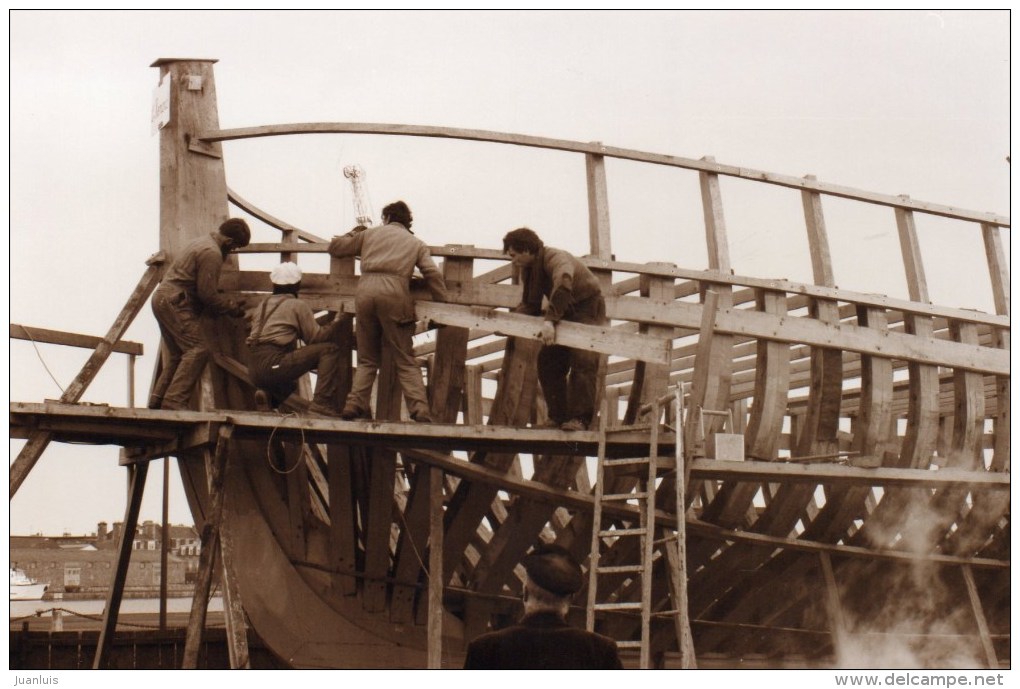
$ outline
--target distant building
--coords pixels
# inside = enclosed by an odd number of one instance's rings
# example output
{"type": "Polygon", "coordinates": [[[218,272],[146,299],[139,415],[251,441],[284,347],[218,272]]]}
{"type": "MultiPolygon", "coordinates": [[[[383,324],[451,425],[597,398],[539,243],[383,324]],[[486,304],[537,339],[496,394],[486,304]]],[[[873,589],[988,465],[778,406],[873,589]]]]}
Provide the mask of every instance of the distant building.
{"type": "MultiPolygon", "coordinates": [[[[108,590],[116,565],[119,542],[124,524],[115,521],[109,530],[106,522],[100,522],[93,536],[10,536],[10,560],[12,565],[22,570],[30,577],[48,585],[47,598],[57,593],[79,598],[103,597],[108,590]]],[[[161,526],[147,520],[137,528],[123,594],[127,597],[143,597],[158,595],[161,583],[161,526]]],[[[167,578],[170,595],[190,595],[198,564],[201,540],[192,526],[171,526],[167,578]]]]}

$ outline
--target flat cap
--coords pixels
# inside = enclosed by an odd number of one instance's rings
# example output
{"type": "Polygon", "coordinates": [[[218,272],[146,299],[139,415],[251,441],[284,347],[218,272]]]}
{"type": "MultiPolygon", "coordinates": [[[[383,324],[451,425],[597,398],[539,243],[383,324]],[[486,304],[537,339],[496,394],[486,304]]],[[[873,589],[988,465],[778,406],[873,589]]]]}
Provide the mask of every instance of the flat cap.
{"type": "Polygon", "coordinates": [[[583,585],[583,579],[581,567],[568,550],[560,546],[552,544],[542,544],[537,546],[522,560],[522,564],[533,582],[542,588],[552,593],[563,596],[571,595],[579,591],[583,585]]]}

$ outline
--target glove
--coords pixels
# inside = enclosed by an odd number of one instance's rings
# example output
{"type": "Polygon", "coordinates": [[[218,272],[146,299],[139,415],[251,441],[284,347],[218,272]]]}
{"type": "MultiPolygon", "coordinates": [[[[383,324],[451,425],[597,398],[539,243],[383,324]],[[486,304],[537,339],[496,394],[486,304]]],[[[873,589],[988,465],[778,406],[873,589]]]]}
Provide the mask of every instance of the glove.
{"type": "Polygon", "coordinates": [[[240,305],[235,304],[228,312],[228,315],[235,318],[243,318],[245,315],[245,309],[240,305]]]}

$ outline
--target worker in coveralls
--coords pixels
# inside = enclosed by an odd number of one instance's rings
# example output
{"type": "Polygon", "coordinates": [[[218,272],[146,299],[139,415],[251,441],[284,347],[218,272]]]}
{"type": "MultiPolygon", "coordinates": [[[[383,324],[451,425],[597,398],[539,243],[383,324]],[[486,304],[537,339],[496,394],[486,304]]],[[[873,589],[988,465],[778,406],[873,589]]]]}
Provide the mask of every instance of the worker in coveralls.
{"type": "Polygon", "coordinates": [[[242,306],[219,292],[218,283],[222,266],[232,249],[247,246],[250,241],[250,230],[244,219],[232,218],[222,223],[216,231],[192,241],[172,263],[152,298],[152,309],[157,320],[168,356],[154,385],[148,403],[148,408],[176,410],[187,408],[194,388],[201,376],[209,358],[209,348],[201,332],[200,319],[202,315],[243,317],[245,312],[242,306]]]}
{"type": "Polygon", "coordinates": [[[361,260],[361,275],[356,294],[355,307],[358,360],[351,390],[341,414],[344,419],[371,418],[371,394],[384,346],[391,351],[411,419],[418,422],[432,422],[420,366],[413,355],[412,340],[415,328],[414,304],[410,292],[410,282],[415,266],[419,269],[434,299],[438,301],[446,301],[446,288],[442,275],[431,257],[428,246],[411,232],[412,214],[405,202],[397,201],[383,208],[381,226],[366,228],[360,226],[343,236],[332,238],[328,253],[335,257],[359,256],[361,260]]]}
{"type": "Polygon", "coordinates": [[[479,636],[468,645],[464,668],[477,670],[490,669],[623,669],[616,641],[606,636],[573,627],[566,620],[572,597],[582,588],[583,578],[580,566],[568,550],[555,544],[540,544],[521,561],[526,573],[523,591],[524,615],[517,624],[479,636]]]}
{"type": "Polygon", "coordinates": [[[531,315],[542,315],[543,297],[549,298],[540,337],[544,345],[538,356],[538,376],[548,408],[549,425],[570,431],[585,430],[594,418],[599,353],[593,351],[573,348],[554,344],[556,323],[562,320],[595,325],[606,323],[605,303],[599,281],[584,264],[567,251],[546,246],[536,233],[528,228],[518,228],[506,234],[503,240],[504,251],[519,270],[523,289],[522,302],[514,311],[531,315]]]}
{"type": "Polygon", "coordinates": [[[257,388],[256,401],[258,407],[277,407],[296,390],[301,376],[312,370],[318,370],[314,395],[308,411],[314,414],[337,417],[341,414],[336,399],[341,360],[341,350],[336,342],[339,320],[320,328],[308,303],[298,298],[303,275],[299,266],[292,262],[284,262],[275,267],[270,275],[274,293],[249,312],[251,332],[247,340],[250,354],[250,374],[252,382],[257,388]],[[305,346],[297,347],[299,339],[305,346]]]}

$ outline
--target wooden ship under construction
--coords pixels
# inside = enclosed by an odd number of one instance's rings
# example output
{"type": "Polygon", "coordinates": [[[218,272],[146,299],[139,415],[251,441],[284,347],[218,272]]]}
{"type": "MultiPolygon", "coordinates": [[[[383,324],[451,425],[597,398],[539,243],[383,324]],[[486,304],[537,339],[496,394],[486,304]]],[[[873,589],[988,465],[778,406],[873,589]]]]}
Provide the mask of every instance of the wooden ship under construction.
{"type": "MultiPolygon", "coordinates": [[[[541,541],[567,546],[584,565],[588,584],[575,600],[571,621],[617,638],[627,667],[862,667],[881,649],[898,648],[927,667],[1010,667],[1009,274],[1001,235],[1010,218],[716,163],[561,140],[427,126],[320,123],[219,129],[212,60],[163,60],[153,64],[171,84],[170,117],[161,134],[159,249],[119,317],[61,401],[10,403],[10,435],[29,441],[11,466],[11,498],[50,441],[116,445],[130,478],[121,561],[108,602],[94,666],[106,667],[147,469],[153,459],[176,456],[192,513],[203,534],[203,561],[192,625],[201,636],[205,595],[214,578],[223,590],[232,667],[248,667],[247,639],[255,633],[280,661],[293,668],[460,668],[468,640],[520,616],[521,558],[541,541]],[[600,416],[588,431],[537,428],[545,413],[535,369],[540,319],[510,312],[521,292],[501,247],[432,246],[450,291],[449,303],[417,302],[420,332],[435,331],[416,345],[427,379],[434,424],[409,423],[392,367],[383,359],[373,421],[328,419],[301,413],[302,400],[291,400],[291,413],[257,412],[247,374],[244,325],[228,318],[207,323],[215,352],[190,411],[169,411],[76,404],[183,245],[239,212],[280,232],[280,242],[253,244],[240,251],[300,261],[302,253],[326,253],[328,241],[276,218],[227,188],[223,141],[302,134],[433,137],[554,150],[586,160],[591,268],[603,282],[610,326],[561,325],[557,343],[600,351],[600,416]],[[617,260],[610,230],[605,164],[607,157],[686,170],[700,187],[709,256],[708,269],[617,260]],[[731,269],[720,182],[730,176],[801,197],[814,278],[811,284],[736,275],[731,269]],[[836,288],[823,208],[829,197],[885,209],[899,232],[909,300],[836,288]],[[931,304],[914,216],[940,215],[984,243],[995,314],[931,304]]],[[[328,273],[306,273],[302,298],[345,321],[351,365],[342,372],[342,395],[349,386],[354,362],[353,298],[359,277],[355,259],[330,259],[328,273]]],[[[244,270],[232,255],[221,278],[220,289],[255,303],[271,291],[268,272],[244,270]]]]}

